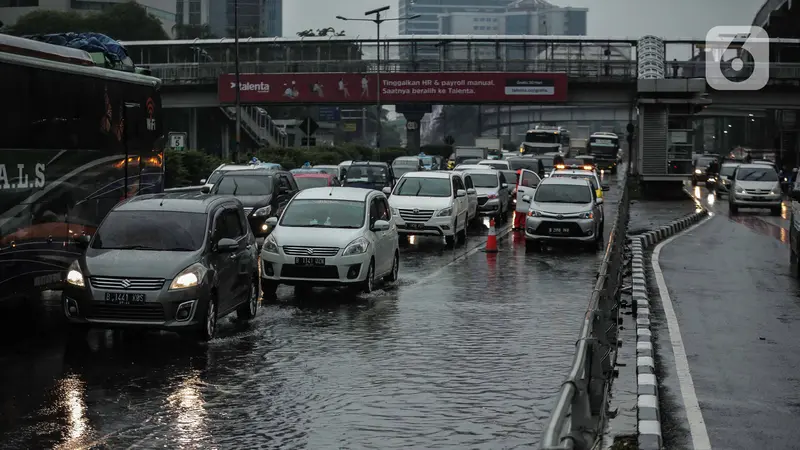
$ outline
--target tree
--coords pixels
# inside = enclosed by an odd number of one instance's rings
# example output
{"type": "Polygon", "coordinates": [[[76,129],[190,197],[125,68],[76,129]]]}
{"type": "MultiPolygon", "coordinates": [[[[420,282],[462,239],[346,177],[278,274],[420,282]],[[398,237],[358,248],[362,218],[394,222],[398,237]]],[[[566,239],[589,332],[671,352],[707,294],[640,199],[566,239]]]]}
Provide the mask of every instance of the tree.
{"type": "Polygon", "coordinates": [[[71,32],[95,32],[104,34],[114,39],[122,41],[153,40],[164,40],[169,38],[163,28],[161,21],[155,16],[151,14],[142,6],[134,2],[116,4],[100,12],[87,15],[82,15],[72,11],[64,12],[45,10],[37,10],[21,16],[13,26],[8,27],[8,33],[19,36],[71,32]]]}
{"type": "Polygon", "coordinates": [[[201,25],[177,24],[172,28],[176,39],[183,39],[187,40],[194,39],[213,39],[218,38],[211,30],[209,25],[205,24],[201,25]]]}

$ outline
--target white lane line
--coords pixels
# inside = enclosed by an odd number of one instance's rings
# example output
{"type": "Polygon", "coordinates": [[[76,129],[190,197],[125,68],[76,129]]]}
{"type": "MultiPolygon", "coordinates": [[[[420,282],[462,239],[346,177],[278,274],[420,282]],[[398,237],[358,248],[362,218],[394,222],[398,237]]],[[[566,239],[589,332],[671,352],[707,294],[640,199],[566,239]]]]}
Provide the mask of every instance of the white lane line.
{"type": "MultiPolygon", "coordinates": [[[[430,280],[438,276],[450,266],[465,259],[474,254],[484,249],[486,241],[482,241],[476,247],[457,257],[448,263],[431,273],[427,276],[417,281],[414,285],[416,285],[430,280]]],[[[512,226],[508,226],[496,233],[496,235],[498,240],[505,236],[511,232],[512,226]]],[[[483,236],[484,239],[487,236],[483,236]]]]}
{"type": "Polygon", "coordinates": [[[656,246],[652,256],[652,268],[655,275],[660,297],[667,321],[671,344],[676,366],[676,370],[694,450],[711,450],[710,441],[694,386],[685,349],[674,308],[659,262],[660,253],[662,248],[673,240],[709,221],[710,217],[680,233],[671,237],[656,246]]]}

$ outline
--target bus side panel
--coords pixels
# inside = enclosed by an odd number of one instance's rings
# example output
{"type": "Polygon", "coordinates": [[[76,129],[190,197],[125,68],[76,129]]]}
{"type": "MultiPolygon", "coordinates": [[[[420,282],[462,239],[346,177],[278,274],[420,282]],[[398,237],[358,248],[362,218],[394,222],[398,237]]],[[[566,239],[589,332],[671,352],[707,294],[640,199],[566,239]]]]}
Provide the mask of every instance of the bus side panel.
{"type": "Polygon", "coordinates": [[[147,132],[147,120],[124,116],[125,101],[132,87],[142,99],[151,91],[160,113],[160,99],[155,91],[144,86],[130,86],[125,83],[16,65],[0,65],[0,72],[8,76],[0,86],[0,93],[7,101],[7,120],[0,122],[0,300],[28,294],[34,289],[58,287],[67,267],[81,253],[73,238],[84,233],[92,234],[111,208],[125,196],[125,167],[129,172],[129,184],[147,185],[147,189],[163,189],[160,149],[153,138],[160,130],[147,133],[125,130],[128,119],[136,128],[138,121],[147,132]],[[136,146],[129,145],[127,158],[123,139],[127,132],[137,136],[136,146]],[[140,179],[139,172],[146,174],[140,179]]]}

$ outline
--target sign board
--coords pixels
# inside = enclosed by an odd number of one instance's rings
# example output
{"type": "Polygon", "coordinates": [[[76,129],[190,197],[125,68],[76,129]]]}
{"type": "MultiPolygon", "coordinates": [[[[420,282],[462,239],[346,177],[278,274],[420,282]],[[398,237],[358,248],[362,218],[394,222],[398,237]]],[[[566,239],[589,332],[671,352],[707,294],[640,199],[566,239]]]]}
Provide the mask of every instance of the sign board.
{"type": "Polygon", "coordinates": [[[318,130],[319,126],[316,121],[309,117],[306,117],[299,126],[300,130],[307,135],[310,136],[312,135],[318,130]]]}
{"type": "MultiPolygon", "coordinates": [[[[391,72],[380,75],[381,100],[388,104],[400,103],[433,104],[464,103],[470,104],[535,103],[565,102],[567,98],[568,79],[566,73],[448,72],[391,72]]],[[[376,74],[338,73],[270,73],[266,74],[240,74],[241,84],[249,87],[240,91],[241,102],[252,104],[309,104],[318,105],[375,104],[378,95],[376,74]]],[[[235,80],[234,74],[221,74],[218,81],[218,98],[222,104],[234,104],[236,100],[236,89],[230,87],[235,80]]]]}
{"type": "Polygon", "coordinates": [[[181,132],[170,132],[168,135],[168,139],[169,147],[175,150],[184,150],[186,147],[187,133],[181,132]]]}
{"type": "Polygon", "coordinates": [[[418,122],[414,121],[408,121],[406,124],[406,130],[411,131],[417,130],[419,126],[418,122]]]}
{"type": "Polygon", "coordinates": [[[316,146],[316,138],[312,137],[313,138],[307,138],[305,137],[301,139],[301,145],[304,146],[316,146]]]}
{"type": "Polygon", "coordinates": [[[341,119],[341,115],[339,107],[323,106],[319,106],[319,120],[323,122],[337,122],[341,119]]]}
{"type": "Polygon", "coordinates": [[[355,122],[345,122],[343,125],[343,130],[346,132],[356,132],[358,128],[358,124],[355,122]]]}

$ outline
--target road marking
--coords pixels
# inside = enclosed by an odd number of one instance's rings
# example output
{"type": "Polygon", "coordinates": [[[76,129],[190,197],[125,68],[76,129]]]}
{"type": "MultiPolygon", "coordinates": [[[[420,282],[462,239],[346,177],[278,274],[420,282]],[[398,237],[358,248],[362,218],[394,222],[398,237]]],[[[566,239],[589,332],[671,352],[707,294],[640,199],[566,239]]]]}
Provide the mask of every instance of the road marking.
{"type": "MultiPolygon", "coordinates": [[[[465,259],[474,254],[482,250],[485,246],[486,240],[482,240],[478,245],[467,252],[457,257],[448,263],[431,273],[427,276],[417,281],[414,285],[416,285],[430,280],[438,276],[446,269],[450,266],[465,259]]],[[[498,240],[505,236],[511,232],[512,226],[510,225],[505,228],[497,232],[496,235],[498,240]]]]}
{"type": "Polygon", "coordinates": [[[669,238],[656,246],[652,256],[652,268],[655,275],[661,301],[667,321],[671,344],[676,366],[676,370],[694,450],[711,450],[710,441],[694,386],[686,353],[677,318],[659,262],[660,253],[662,248],[673,240],[709,221],[710,217],[684,231],[669,238]]]}

